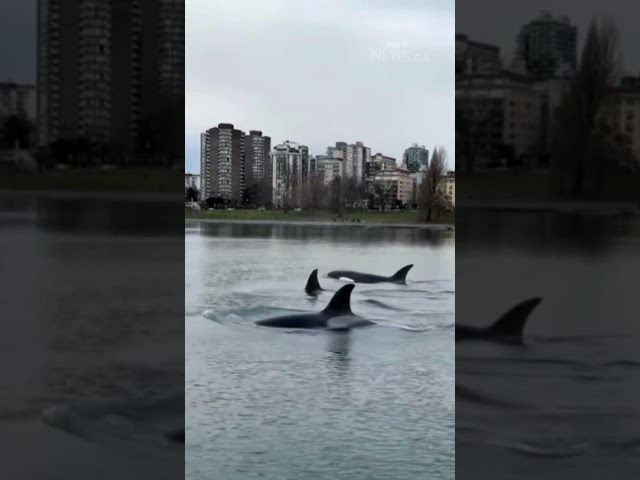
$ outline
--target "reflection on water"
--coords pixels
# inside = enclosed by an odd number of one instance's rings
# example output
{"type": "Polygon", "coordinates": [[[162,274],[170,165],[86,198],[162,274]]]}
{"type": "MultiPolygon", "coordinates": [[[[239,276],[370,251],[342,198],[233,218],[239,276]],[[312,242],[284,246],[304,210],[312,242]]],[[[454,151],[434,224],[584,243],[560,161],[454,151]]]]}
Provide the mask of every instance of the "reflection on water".
{"type": "MultiPolygon", "coordinates": [[[[0,341],[0,373],[6,389],[0,401],[0,418],[7,421],[23,419],[35,422],[47,431],[54,428],[67,432],[76,432],[88,442],[101,443],[109,451],[130,453],[128,461],[135,462],[139,458],[131,451],[145,450],[145,461],[160,467],[159,473],[154,466],[147,471],[154,478],[180,473],[181,453],[167,449],[164,433],[184,427],[184,364],[183,323],[177,321],[183,310],[184,249],[183,236],[175,235],[176,225],[181,225],[182,206],[167,200],[104,197],[76,200],[64,196],[20,193],[0,195],[0,257],[4,332],[0,341]]],[[[68,465],[80,467],[82,463],[70,449],[68,465]]],[[[44,452],[30,451],[29,457],[40,458],[44,452]]]]}
{"type": "Polygon", "coordinates": [[[36,198],[35,207],[38,228],[76,234],[97,233],[107,233],[113,235],[170,235],[177,236],[181,234],[176,227],[182,223],[184,212],[177,209],[173,201],[157,201],[134,199],[128,198],[117,200],[105,198],[77,200],[69,198],[36,198]]]}
{"type": "Polygon", "coordinates": [[[328,335],[328,343],[327,350],[335,355],[331,358],[338,358],[342,360],[348,359],[349,350],[351,341],[351,337],[350,332],[330,332],[328,335]]]}
{"type": "Polygon", "coordinates": [[[457,211],[456,287],[458,295],[457,322],[487,326],[510,306],[530,296],[542,296],[543,302],[533,313],[525,329],[525,347],[517,348],[478,342],[467,342],[456,345],[456,457],[459,462],[455,477],[464,479],[569,478],[600,479],[604,477],[632,479],[637,471],[640,387],[637,381],[640,353],[637,344],[640,337],[637,309],[637,287],[640,283],[640,220],[632,218],[544,213],[511,213],[465,209],[457,211]]]}
{"type": "Polygon", "coordinates": [[[286,238],[309,242],[377,243],[400,242],[414,244],[427,242],[436,245],[440,245],[452,239],[454,234],[448,231],[413,228],[364,227],[354,227],[299,224],[268,224],[226,223],[218,222],[212,223],[192,221],[186,221],[185,225],[187,229],[197,228],[203,234],[214,237],[235,237],[263,239],[274,238],[286,238]]]}
{"type": "Polygon", "coordinates": [[[457,210],[458,248],[461,253],[466,255],[479,250],[509,250],[545,252],[560,252],[587,254],[606,254],[610,249],[625,246],[640,247],[640,222],[620,216],[590,215],[582,215],[566,213],[530,212],[503,212],[470,208],[457,210]]]}

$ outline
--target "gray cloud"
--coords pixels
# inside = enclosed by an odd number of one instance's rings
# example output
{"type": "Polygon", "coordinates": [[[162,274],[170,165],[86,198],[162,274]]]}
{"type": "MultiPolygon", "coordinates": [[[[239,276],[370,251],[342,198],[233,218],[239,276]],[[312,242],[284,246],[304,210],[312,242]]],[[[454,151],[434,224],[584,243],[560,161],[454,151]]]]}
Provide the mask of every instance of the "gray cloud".
{"type": "Polygon", "coordinates": [[[12,80],[17,82],[34,83],[36,74],[36,16],[37,4],[36,0],[3,0],[0,12],[0,81],[12,80]]]}
{"type": "Polygon", "coordinates": [[[206,0],[189,0],[186,14],[186,138],[187,170],[199,170],[199,132],[220,122],[230,122],[245,130],[260,129],[275,141],[294,140],[308,145],[315,155],[337,140],[365,142],[374,151],[398,157],[410,143],[441,144],[447,148],[452,166],[454,157],[454,47],[455,15],[453,1],[447,9],[442,6],[444,2],[403,0],[396,2],[353,0],[316,0],[309,2],[278,0],[225,2],[206,0]]]}

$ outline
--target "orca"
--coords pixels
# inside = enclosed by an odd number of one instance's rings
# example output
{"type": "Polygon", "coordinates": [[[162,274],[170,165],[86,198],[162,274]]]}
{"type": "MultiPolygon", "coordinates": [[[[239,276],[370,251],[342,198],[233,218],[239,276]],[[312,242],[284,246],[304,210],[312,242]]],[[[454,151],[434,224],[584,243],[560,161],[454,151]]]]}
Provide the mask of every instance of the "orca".
{"type": "Polygon", "coordinates": [[[325,291],[320,285],[318,279],[318,270],[316,269],[311,272],[311,273],[308,279],[307,283],[305,287],[305,291],[308,295],[315,296],[320,292],[325,291]]]}
{"type": "Polygon", "coordinates": [[[346,330],[356,327],[374,324],[352,313],[350,306],[350,298],[355,285],[349,284],[340,288],[334,295],[325,309],[319,312],[313,313],[301,313],[275,317],[256,321],[255,323],[260,326],[295,329],[323,329],[346,330]],[[336,319],[337,323],[332,327],[331,323],[332,319],[336,319]]]}
{"type": "Polygon", "coordinates": [[[455,329],[456,341],[480,340],[519,344],[523,344],[523,331],[530,315],[535,308],[541,303],[542,298],[536,297],[524,301],[516,305],[501,316],[498,320],[488,327],[477,327],[461,325],[456,325],[455,329]]]}
{"type": "Polygon", "coordinates": [[[391,277],[387,277],[371,274],[349,271],[333,271],[328,274],[328,277],[338,279],[345,278],[351,280],[356,283],[370,284],[377,283],[387,283],[406,284],[406,277],[409,271],[413,266],[412,264],[404,267],[399,270],[393,275],[391,277]]]}

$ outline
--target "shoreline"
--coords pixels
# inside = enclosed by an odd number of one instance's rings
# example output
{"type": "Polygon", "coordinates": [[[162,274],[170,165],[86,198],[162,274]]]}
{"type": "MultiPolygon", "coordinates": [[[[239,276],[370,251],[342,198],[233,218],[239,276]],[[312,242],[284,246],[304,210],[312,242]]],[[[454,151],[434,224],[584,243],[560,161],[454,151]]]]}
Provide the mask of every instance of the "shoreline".
{"type": "Polygon", "coordinates": [[[623,213],[640,214],[640,204],[633,202],[578,201],[555,201],[551,200],[535,201],[501,201],[497,200],[491,201],[467,201],[463,200],[458,203],[458,208],[468,209],[492,210],[518,212],[545,213],[553,212],[558,213],[591,214],[602,215],[619,215],[623,213]]]}
{"type": "Polygon", "coordinates": [[[92,191],[86,190],[82,191],[58,190],[20,190],[0,189],[0,197],[28,197],[33,198],[56,199],[91,200],[139,201],[144,202],[167,202],[174,203],[176,194],[168,192],[153,192],[110,191],[106,190],[98,191],[92,191]]]}
{"type": "Polygon", "coordinates": [[[421,223],[393,223],[371,222],[336,222],[320,220],[257,220],[217,219],[189,218],[185,216],[185,223],[190,221],[197,222],[223,224],[229,224],[268,225],[289,225],[312,226],[347,227],[374,228],[378,227],[385,228],[410,229],[420,229],[444,231],[455,231],[455,227],[451,224],[421,223]]]}

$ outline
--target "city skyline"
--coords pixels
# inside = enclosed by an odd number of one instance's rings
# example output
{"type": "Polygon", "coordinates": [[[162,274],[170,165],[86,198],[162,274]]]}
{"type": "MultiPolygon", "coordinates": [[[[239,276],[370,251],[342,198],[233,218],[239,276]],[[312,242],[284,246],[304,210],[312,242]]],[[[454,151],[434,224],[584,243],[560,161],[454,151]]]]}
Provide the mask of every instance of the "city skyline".
{"type": "Polygon", "coordinates": [[[308,145],[311,154],[320,155],[335,141],[361,141],[375,152],[400,158],[405,149],[414,143],[445,146],[452,165],[455,157],[455,86],[454,82],[455,12],[453,5],[435,7],[406,0],[390,6],[382,2],[322,0],[311,6],[278,1],[248,7],[246,2],[223,3],[191,0],[186,7],[186,56],[185,139],[186,170],[197,171],[199,167],[201,133],[219,123],[231,123],[245,131],[260,130],[272,138],[275,145],[288,139],[308,145]]]}
{"type": "Polygon", "coordinates": [[[541,0],[535,3],[517,2],[510,0],[488,0],[481,3],[468,1],[456,3],[456,33],[467,35],[470,40],[491,44],[500,47],[501,55],[506,65],[510,64],[514,57],[517,36],[522,26],[536,17],[543,10],[551,11],[554,16],[567,16],[572,25],[576,25],[578,32],[578,60],[580,55],[589,25],[593,18],[611,18],[617,27],[619,35],[619,49],[622,56],[622,73],[637,76],[640,71],[640,53],[635,46],[640,36],[637,32],[636,21],[640,16],[640,4],[623,0],[611,0],[604,5],[596,0],[541,0]],[[500,22],[479,22],[478,19],[490,12],[500,12],[500,22]],[[606,12],[616,12],[615,18],[606,12]]]}

